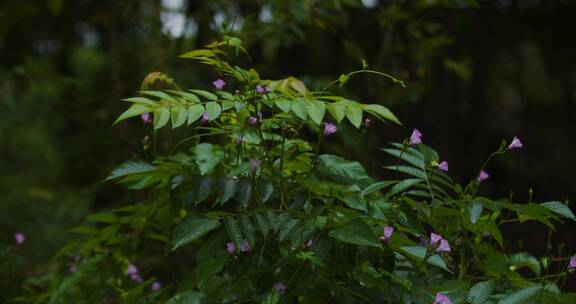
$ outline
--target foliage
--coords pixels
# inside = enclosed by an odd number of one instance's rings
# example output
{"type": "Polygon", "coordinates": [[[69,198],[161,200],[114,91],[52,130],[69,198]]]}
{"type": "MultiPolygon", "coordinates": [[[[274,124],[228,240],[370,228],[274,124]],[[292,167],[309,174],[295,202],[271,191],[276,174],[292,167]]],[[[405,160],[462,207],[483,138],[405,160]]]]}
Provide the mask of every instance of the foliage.
{"type": "MultiPolygon", "coordinates": [[[[436,151],[424,144],[392,143],[382,149],[382,156],[391,156],[385,167],[396,177],[380,181],[374,180],[360,163],[332,154],[322,154],[321,144],[332,139],[337,128],[366,129],[366,117],[400,125],[398,118],[382,105],[365,104],[324,91],[311,91],[298,79],[265,80],[253,69],[244,69],[231,63],[235,55],[243,53],[241,41],[231,36],[181,56],[210,66],[226,77],[226,87],[238,90],[180,89],[173,81],[169,90],[140,90],[139,96],[126,99],[131,105],[116,122],[147,113],[153,116],[150,133],[152,143],[143,145],[150,158],[127,161],[114,169],[108,178],[146,195],[141,202],[87,217],[86,223],[71,229],[80,237],[63,248],[56,257],[67,266],[52,286],[20,300],[24,302],[77,303],[226,303],[230,302],[301,303],[432,303],[438,292],[448,296],[456,303],[568,303],[574,294],[561,294],[562,281],[568,273],[565,262],[561,266],[549,254],[537,258],[525,252],[505,253],[502,224],[511,221],[536,221],[552,232],[556,221],[576,220],[569,208],[561,202],[519,204],[507,199],[493,200],[476,194],[482,182],[476,178],[466,185],[457,184],[439,167],[440,157],[436,151]],[[439,246],[430,233],[439,234],[452,249],[439,246]],[[394,227],[391,236],[382,235],[383,227],[394,227]],[[179,136],[185,136],[175,144],[170,143],[179,136]]],[[[509,150],[504,141],[493,157],[509,150]]]]}

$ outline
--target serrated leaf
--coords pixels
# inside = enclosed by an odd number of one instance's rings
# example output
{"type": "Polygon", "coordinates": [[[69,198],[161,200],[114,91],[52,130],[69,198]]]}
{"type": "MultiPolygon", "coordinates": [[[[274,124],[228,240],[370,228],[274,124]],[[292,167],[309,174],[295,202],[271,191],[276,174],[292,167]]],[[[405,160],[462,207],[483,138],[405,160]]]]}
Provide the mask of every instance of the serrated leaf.
{"type": "Polygon", "coordinates": [[[530,288],[526,288],[522,289],[510,294],[499,301],[498,304],[513,304],[530,303],[529,300],[532,300],[541,289],[541,287],[528,287],[530,288]]]}
{"type": "Polygon", "coordinates": [[[473,304],[486,304],[493,292],[494,286],[494,281],[485,281],[475,284],[470,290],[467,296],[467,300],[473,304]]]}
{"type": "Polygon", "coordinates": [[[211,121],[215,119],[220,115],[222,111],[221,107],[218,103],[214,102],[209,102],[205,104],[206,109],[206,113],[207,111],[209,121],[211,121]]]}
{"type": "Polygon", "coordinates": [[[346,117],[352,125],[356,127],[357,129],[361,127],[363,113],[361,109],[355,106],[347,106],[345,111],[346,115],[346,117]]]}
{"type": "Polygon", "coordinates": [[[555,201],[550,201],[552,202],[548,202],[540,204],[540,205],[553,212],[566,218],[576,221],[576,217],[575,216],[569,207],[561,202],[555,201]]]}
{"type": "Polygon", "coordinates": [[[124,112],[118,117],[114,123],[115,124],[123,120],[146,113],[152,112],[154,108],[146,105],[138,104],[134,104],[131,106],[124,112]]]}
{"type": "Polygon", "coordinates": [[[401,122],[397,119],[397,118],[390,110],[383,106],[378,104],[370,104],[364,106],[364,110],[377,117],[394,122],[395,123],[402,126],[401,122]]]}
{"type": "Polygon", "coordinates": [[[188,109],[188,115],[187,124],[189,125],[197,121],[202,115],[205,111],[205,109],[203,105],[199,104],[197,104],[190,106],[188,109]]]}
{"type": "Polygon", "coordinates": [[[326,106],[328,111],[335,120],[339,123],[345,118],[346,112],[346,107],[343,105],[335,103],[331,103],[326,106]]]}
{"type": "Polygon", "coordinates": [[[138,174],[151,172],[156,170],[155,166],[147,162],[139,160],[131,160],[123,163],[114,169],[110,174],[104,181],[106,181],[120,177],[126,176],[134,174],[138,174]]]}
{"type": "Polygon", "coordinates": [[[406,179],[399,182],[393,186],[391,190],[387,193],[386,194],[387,197],[390,197],[399,193],[411,187],[420,183],[424,182],[424,180],[420,179],[406,179]]]}
{"type": "Polygon", "coordinates": [[[476,224],[479,218],[482,214],[484,208],[483,204],[479,201],[474,201],[469,209],[470,220],[472,224],[476,224]]]}
{"type": "Polygon", "coordinates": [[[189,90],[192,92],[209,100],[214,101],[218,100],[218,96],[213,93],[208,91],[196,89],[191,89],[193,90],[189,90]]]}
{"type": "Polygon", "coordinates": [[[239,226],[237,222],[233,217],[229,216],[224,219],[224,223],[229,236],[236,246],[237,251],[239,251],[242,244],[243,236],[239,226]]]}
{"type": "Polygon", "coordinates": [[[360,219],[355,219],[342,226],[337,228],[333,230],[328,235],[333,238],[342,242],[349,243],[362,246],[366,246],[379,247],[380,245],[378,241],[371,228],[365,222],[360,219]]]}
{"type": "Polygon", "coordinates": [[[313,99],[312,100],[308,100],[307,105],[307,112],[308,116],[312,119],[312,121],[318,125],[320,125],[321,124],[325,114],[326,108],[324,103],[313,99]]]}
{"type": "Polygon", "coordinates": [[[182,125],[186,122],[188,114],[185,108],[181,106],[175,106],[177,107],[173,107],[170,109],[172,122],[172,128],[174,129],[182,125]]]}
{"type": "Polygon", "coordinates": [[[172,251],[184,245],[199,239],[203,236],[212,231],[218,228],[222,224],[217,220],[208,218],[188,217],[181,221],[175,229],[173,234],[172,245],[172,251]]]}
{"type": "Polygon", "coordinates": [[[154,129],[159,129],[166,125],[170,118],[170,112],[167,108],[163,107],[160,107],[154,111],[154,129]]]}

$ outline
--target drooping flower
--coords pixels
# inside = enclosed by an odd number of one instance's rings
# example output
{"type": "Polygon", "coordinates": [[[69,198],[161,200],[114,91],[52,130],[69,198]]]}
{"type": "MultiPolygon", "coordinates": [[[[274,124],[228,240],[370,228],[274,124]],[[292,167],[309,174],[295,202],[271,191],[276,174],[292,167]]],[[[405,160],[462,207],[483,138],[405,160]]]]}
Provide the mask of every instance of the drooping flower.
{"type": "Polygon", "coordinates": [[[129,265],[126,271],[126,274],[131,275],[138,274],[138,268],[133,264],[129,264],[129,265]]]}
{"type": "Polygon", "coordinates": [[[437,293],[435,299],[434,303],[432,304],[452,304],[452,303],[451,299],[447,296],[441,293],[437,293]]]}
{"type": "Polygon", "coordinates": [[[451,249],[448,241],[444,239],[441,239],[440,242],[440,244],[437,250],[437,251],[441,253],[446,252],[451,252],[451,249]]]}
{"type": "Polygon", "coordinates": [[[314,243],[313,239],[309,239],[306,243],[306,245],[304,245],[308,248],[311,248],[312,247],[314,243]]]}
{"type": "Polygon", "coordinates": [[[148,124],[152,122],[152,120],[150,116],[150,113],[142,113],[140,116],[144,124],[148,124]]]}
{"type": "Polygon", "coordinates": [[[478,177],[478,181],[481,182],[489,178],[491,176],[488,173],[483,170],[481,170],[478,177]]]}
{"type": "Polygon", "coordinates": [[[430,243],[433,247],[434,246],[440,241],[443,239],[442,236],[435,233],[431,233],[430,238],[430,243]]]}
{"type": "Polygon", "coordinates": [[[247,240],[243,240],[243,241],[240,246],[240,251],[243,252],[248,252],[250,248],[249,244],[247,240]]]}
{"type": "Polygon", "coordinates": [[[326,123],[325,123],[323,132],[324,136],[328,136],[334,133],[338,130],[336,125],[328,122],[326,123]]]}
{"type": "Polygon", "coordinates": [[[258,124],[258,123],[262,122],[262,112],[258,112],[256,118],[255,116],[251,116],[249,119],[249,124],[253,126],[258,124]]]}
{"type": "Polygon", "coordinates": [[[222,90],[224,86],[226,83],[225,81],[221,79],[218,79],[212,82],[212,83],[217,90],[222,90]]]}
{"type": "Polygon", "coordinates": [[[255,173],[258,168],[261,164],[261,160],[256,159],[252,159],[250,162],[250,166],[252,174],[253,173],[255,173]]]}
{"type": "Polygon", "coordinates": [[[14,234],[14,237],[17,245],[20,245],[24,243],[26,239],[26,238],[25,234],[21,232],[18,232],[14,234]]]}
{"type": "Polygon", "coordinates": [[[364,121],[364,127],[368,128],[371,124],[371,120],[370,118],[366,118],[364,121]]]}
{"type": "Polygon", "coordinates": [[[151,284],[151,290],[153,291],[157,291],[161,289],[162,288],[162,284],[158,281],[156,281],[151,284]]]}
{"type": "Polygon", "coordinates": [[[282,282],[278,282],[273,285],[273,288],[278,291],[279,294],[284,294],[286,287],[284,283],[282,282]]]}
{"type": "Polygon", "coordinates": [[[394,227],[390,226],[386,226],[383,231],[383,236],[379,237],[380,240],[384,242],[388,242],[390,239],[394,231],[394,227]]]}
{"type": "Polygon", "coordinates": [[[422,134],[418,129],[414,129],[411,135],[409,142],[410,145],[414,146],[422,143],[422,139],[423,135],[422,134]]]}
{"type": "Polygon", "coordinates": [[[258,85],[256,87],[256,92],[259,94],[266,94],[268,92],[268,88],[266,86],[258,85]]]}
{"type": "Polygon", "coordinates": [[[448,172],[448,162],[446,161],[442,161],[438,166],[439,169],[445,172],[448,172]]]}
{"type": "Polygon", "coordinates": [[[519,138],[515,137],[514,137],[511,143],[508,147],[508,150],[516,149],[518,148],[522,148],[523,146],[523,145],[519,138]]]}
{"type": "Polygon", "coordinates": [[[575,270],[576,268],[576,255],[575,255],[571,257],[570,260],[568,267],[568,270],[575,270]]]}
{"type": "Polygon", "coordinates": [[[204,112],[201,117],[200,123],[203,124],[205,124],[209,122],[209,117],[207,112],[204,112]]]}
{"type": "Polygon", "coordinates": [[[236,248],[235,244],[231,241],[226,244],[226,247],[229,254],[233,254],[235,252],[236,248]]]}

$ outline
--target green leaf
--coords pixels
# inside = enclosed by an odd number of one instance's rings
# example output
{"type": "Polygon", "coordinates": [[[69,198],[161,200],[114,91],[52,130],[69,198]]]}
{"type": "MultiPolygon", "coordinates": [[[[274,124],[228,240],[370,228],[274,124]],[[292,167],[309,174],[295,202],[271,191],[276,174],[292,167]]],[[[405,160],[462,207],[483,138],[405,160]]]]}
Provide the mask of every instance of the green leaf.
{"type": "Polygon", "coordinates": [[[236,196],[236,199],[240,205],[240,206],[244,207],[248,207],[249,204],[252,196],[252,185],[248,182],[241,182],[238,189],[236,196]]]}
{"type": "Polygon", "coordinates": [[[182,222],[181,221],[175,229],[173,234],[172,245],[172,251],[184,245],[199,239],[203,236],[212,231],[220,227],[221,223],[215,219],[205,218],[191,217],[193,216],[185,218],[182,222]]]}
{"type": "Polygon", "coordinates": [[[340,76],[338,80],[339,84],[339,87],[341,87],[349,80],[350,76],[349,74],[343,74],[341,75],[340,76]]]}
{"type": "Polygon", "coordinates": [[[548,202],[540,204],[542,206],[553,212],[571,220],[576,221],[576,217],[575,216],[569,207],[561,202],[555,201],[550,201],[552,202],[548,202]]]}
{"type": "Polygon", "coordinates": [[[199,104],[197,104],[190,106],[188,109],[188,117],[187,124],[189,125],[197,121],[202,115],[205,111],[205,109],[203,105],[199,104]]]}
{"type": "Polygon", "coordinates": [[[275,105],[284,112],[286,113],[290,111],[291,105],[291,104],[290,100],[284,99],[277,99],[279,100],[274,100],[275,105]]]}
{"type": "Polygon", "coordinates": [[[172,128],[174,129],[182,125],[186,122],[187,116],[187,111],[184,107],[180,106],[175,106],[177,107],[173,107],[170,109],[172,121],[172,128]]]}
{"type": "Polygon", "coordinates": [[[312,120],[313,121],[318,125],[320,125],[321,124],[325,114],[326,108],[325,104],[322,102],[312,99],[313,100],[308,100],[307,105],[307,113],[312,120]]]}
{"type": "MultiPolygon", "coordinates": [[[[426,257],[427,248],[420,246],[405,246],[401,248],[402,250],[421,261],[426,257]]],[[[436,266],[442,269],[451,272],[447,267],[447,265],[443,258],[439,254],[435,254],[427,258],[426,263],[436,266]]]]}
{"type": "Polygon", "coordinates": [[[347,106],[345,111],[347,119],[348,119],[350,123],[358,129],[361,126],[362,122],[362,118],[363,114],[361,109],[357,107],[353,106],[347,106]]]}
{"type": "Polygon", "coordinates": [[[233,217],[229,216],[224,219],[224,223],[229,236],[231,240],[235,243],[237,251],[239,251],[242,244],[243,238],[243,236],[239,226],[237,222],[233,217]]]}
{"type": "Polygon", "coordinates": [[[342,226],[337,228],[333,230],[328,235],[333,238],[342,242],[349,243],[362,246],[366,246],[379,247],[380,245],[378,241],[371,228],[365,222],[360,219],[355,219],[342,226]]]}
{"type": "Polygon", "coordinates": [[[251,248],[253,248],[255,243],[255,229],[249,216],[245,214],[241,216],[240,217],[240,222],[244,236],[245,236],[251,248]]]}
{"type": "Polygon", "coordinates": [[[193,291],[190,291],[186,292],[175,295],[168,300],[165,304],[200,304],[202,303],[203,295],[202,293],[193,291]]]}
{"type": "Polygon", "coordinates": [[[299,98],[294,100],[293,99],[291,106],[291,111],[295,113],[297,117],[303,120],[306,120],[308,116],[307,113],[307,103],[305,99],[299,98]]]}
{"type": "Polygon", "coordinates": [[[425,172],[417,168],[409,166],[387,166],[383,168],[385,168],[394,171],[396,171],[410,175],[423,179],[427,179],[427,176],[425,172]]]}
{"type": "Polygon", "coordinates": [[[494,281],[485,281],[476,284],[472,287],[468,293],[467,297],[467,301],[471,302],[473,304],[486,304],[493,292],[494,288],[494,281]]]}
{"type": "Polygon", "coordinates": [[[158,107],[159,105],[156,101],[149,99],[145,97],[130,97],[132,98],[122,99],[124,101],[140,104],[142,105],[146,105],[152,108],[158,107]]]}
{"type": "Polygon", "coordinates": [[[258,228],[263,237],[266,238],[270,229],[270,226],[266,219],[262,213],[256,213],[254,216],[255,221],[258,228]]]}
{"type": "Polygon", "coordinates": [[[87,216],[87,219],[91,221],[112,224],[120,222],[120,218],[117,216],[111,213],[98,213],[87,216]]]}
{"type": "Polygon", "coordinates": [[[498,304],[511,304],[532,303],[527,301],[532,300],[533,300],[538,292],[541,290],[541,287],[528,287],[530,288],[525,288],[517,291],[511,294],[510,294],[499,301],[498,304]]]}
{"type": "Polygon", "coordinates": [[[200,103],[200,99],[194,94],[188,92],[175,90],[166,90],[169,92],[174,94],[179,95],[185,99],[186,100],[190,102],[196,103],[200,103]]]}
{"type": "Polygon", "coordinates": [[[172,102],[176,102],[176,99],[168,94],[164,93],[166,92],[158,91],[140,91],[139,93],[150,96],[156,97],[162,99],[160,100],[164,100],[172,102]]]}
{"type": "Polygon", "coordinates": [[[383,106],[378,104],[370,104],[364,106],[364,110],[377,117],[391,121],[397,124],[402,126],[401,122],[397,119],[397,118],[390,110],[383,106]]]}
{"type": "Polygon", "coordinates": [[[167,108],[163,107],[160,107],[154,111],[154,129],[159,129],[163,127],[169,121],[170,117],[170,112],[167,108]]]}
{"type": "Polygon", "coordinates": [[[402,150],[389,148],[387,149],[380,149],[384,152],[401,159],[418,168],[424,170],[425,168],[425,164],[423,156],[419,153],[412,153],[416,150],[411,150],[407,147],[404,148],[406,149],[400,149],[402,150]]]}
{"type": "Polygon", "coordinates": [[[223,204],[230,200],[235,194],[237,190],[238,180],[230,178],[220,178],[218,182],[219,185],[218,190],[219,190],[218,197],[218,203],[223,204]]]}
{"type": "Polygon", "coordinates": [[[529,254],[524,252],[523,252],[513,254],[508,257],[508,261],[511,267],[515,270],[519,268],[526,267],[530,268],[538,277],[541,272],[541,266],[539,262],[536,258],[529,254]]]}
{"type": "Polygon", "coordinates": [[[220,115],[222,111],[221,107],[218,103],[214,102],[208,102],[206,105],[206,111],[208,115],[208,119],[211,121],[215,119],[220,115]]]}
{"type": "Polygon", "coordinates": [[[339,123],[345,118],[346,112],[346,108],[344,105],[335,103],[331,103],[327,105],[327,108],[332,117],[339,123]]]}
{"type": "Polygon", "coordinates": [[[297,219],[290,219],[289,221],[284,224],[280,227],[279,237],[279,241],[281,242],[287,238],[289,238],[291,234],[292,233],[296,231],[297,225],[301,222],[297,219]]]}
{"type": "Polygon", "coordinates": [[[220,162],[224,158],[224,153],[220,147],[213,145],[209,143],[202,143],[195,146],[195,161],[202,175],[204,175],[212,171],[220,162]]]}
{"type": "Polygon", "coordinates": [[[396,181],[382,181],[380,182],[372,183],[362,191],[362,195],[367,195],[380,190],[384,188],[394,184],[398,182],[396,181]]]}
{"type": "Polygon", "coordinates": [[[483,204],[479,201],[474,201],[471,207],[469,208],[470,220],[473,223],[471,224],[476,224],[479,218],[482,214],[484,208],[483,204]]]}
{"type": "Polygon", "coordinates": [[[424,181],[421,179],[406,179],[401,181],[394,185],[390,191],[385,196],[390,197],[399,193],[409,188],[422,182],[424,181]]]}
{"type": "Polygon", "coordinates": [[[111,180],[120,177],[136,174],[146,173],[151,172],[156,170],[156,167],[149,163],[141,160],[131,160],[123,163],[114,169],[110,174],[104,181],[111,180]]]}
{"type": "Polygon", "coordinates": [[[217,95],[216,95],[211,92],[203,90],[194,89],[190,90],[190,91],[205,98],[209,100],[214,101],[218,100],[218,99],[217,95]]]}
{"type": "Polygon", "coordinates": [[[328,154],[324,154],[319,156],[321,167],[321,171],[327,174],[339,176],[347,178],[354,180],[361,180],[368,179],[369,177],[365,169],[359,162],[347,160],[339,156],[328,154]]]}
{"type": "Polygon", "coordinates": [[[125,119],[140,115],[144,113],[148,113],[153,111],[153,108],[149,106],[140,104],[134,104],[131,106],[124,112],[118,117],[114,123],[115,124],[125,119]]]}

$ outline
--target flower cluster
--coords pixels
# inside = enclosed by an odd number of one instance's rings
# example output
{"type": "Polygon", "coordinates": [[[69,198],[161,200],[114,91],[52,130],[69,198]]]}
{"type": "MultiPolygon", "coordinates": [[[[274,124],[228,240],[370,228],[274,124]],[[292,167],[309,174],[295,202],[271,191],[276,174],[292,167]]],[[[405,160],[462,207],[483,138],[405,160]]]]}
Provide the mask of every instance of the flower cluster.
{"type": "MultiPolygon", "coordinates": [[[[247,240],[243,240],[240,246],[240,251],[244,253],[249,251],[251,249],[247,240]]],[[[227,250],[229,254],[233,254],[236,250],[236,246],[233,241],[229,241],[226,245],[227,250]]]]}

